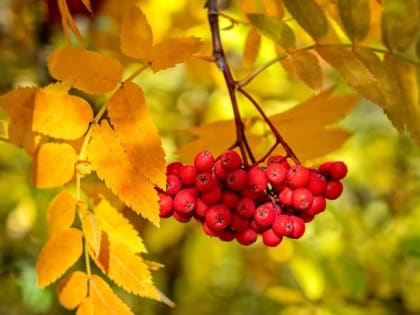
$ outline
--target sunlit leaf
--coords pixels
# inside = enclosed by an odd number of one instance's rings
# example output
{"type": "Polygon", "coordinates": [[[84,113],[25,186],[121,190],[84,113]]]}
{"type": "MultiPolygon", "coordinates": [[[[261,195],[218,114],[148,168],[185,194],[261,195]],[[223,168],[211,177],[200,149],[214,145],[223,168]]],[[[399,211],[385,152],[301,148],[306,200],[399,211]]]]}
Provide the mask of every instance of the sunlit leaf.
{"type": "Polygon", "coordinates": [[[255,2],[252,0],[240,0],[239,3],[240,9],[241,11],[245,16],[250,13],[254,13],[257,12],[256,5],[255,7],[255,2]]]}
{"type": "Polygon", "coordinates": [[[201,39],[193,36],[187,37],[170,38],[164,41],[153,46],[152,52],[150,58],[151,65],[151,69],[155,72],[171,67],[175,66],[177,64],[183,62],[187,58],[191,57],[194,53],[198,52],[202,45],[201,39]]]}
{"type": "Polygon", "coordinates": [[[260,35],[255,28],[251,28],[248,33],[247,36],[243,53],[243,60],[242,62],[244,67],[247,68],[253,66],[257,58],[260,47],[261,41],[261,37],[260,35]]]}
{"type": "Polygon", "coordinates": [[[99,204],[94,207],[94,211],[97,219],[99,220],[101,229],[107,233],[110,238],[112,242],[120,243],[134,253],[142,253],[147,252],[142,240],[133,226],[123,214],[116,209],[106,200],[102,199],[99,204]]]}
{"type": "Polygon", "coordinates": [[[149,59],[151,53],[153,42],[153,33],[145,15],[138,4],[131,7],[123,17],[120,34],[120,43],[121,51],[126,55],[130,57],[147,60],[149,59]]]}
{"type": "Polygon", "coordinates": [[[115,133],[109,125],[107,121],[103,121],[100,125],[96,125],[92,134],[92,139],[88,146],[88,157],[98,176],[103,179],[107,186],[137,213],[146,218],[156,225],[159,225],[159,220],[158,197],[153,185],[143,174],[136,171],[137,169],[132,164],[128,158],[120,142],[120,138],[115,133]]]}
{"type": "Polygon", "coordinates": [[[253,26],[255,26],[261,33],[269,38],[278,44],[285,48],[293,48],[295,45],[295,38],[293,30],[285,23],[280,19],[276,17],[268,16],[261,14],[247,14],[248,18],[253,26]]]}
{"type": "Polygon", "coordinates": [[[305,300],[305,298],[299,290],[282,286],[272,286],[267,289],[265,293],[268,297],[280,303],[290,305],[288,304],[295,303],[303,303],[305,300]]]}
{"type": "Polygon", "coordinates": [[[297,50],[289,55],[288,61],[290,62],[292,69],[301,80],[311,88],[318,91],[321,87],[323,82],[323,75],[321,67],[320,68],[318,57],[314,54],[305,50],[297,50]]]}
{"type": "Polygon", "coordinates": [[[82,212],[81,222],[82,220],[82,228],[84,236],[90,247],[94,252],[96,257],[99,253],[100,249],[101,237],[101,227],[94,213],[87,210],[82,212]]]}
{"type": "Polygon", "coordinates": [[[122,77],[122,66],[117,59],[94,52],[79,48],[69,46],[56,49],[48,58],[48,68],[53,78],[70,83],[73,87],[88,93],[95,94],[101,94],[112,90],[120,81],[122,77]]]}
{"type": "Polygon", "coordinates": [[[156,127],[150,116],[142,89],[137,85],[131,82],[126,82],[122,86],[109,100],[107,106],[110,118],[116,134],[120,139],[129,161],[128,161],[135,170],[146,177],[153,183],[163,188],[166,183],[165,166],[165,154],[163,150],[161,140],[156,127]]]}
{"type": "Polygon", "coordinates": [[[263,0],[265,10],[268,16],[275,16],[280,18],[284,17],[284,9],[282,0],[263,0]]]}
{"type": "Polygon", "coordinates": [[[78,260],[82,253],[83,246],[82,241],[82,233],[80,230],[73,228],[68,228],[60,233],[52,235],[43,247],[36,261],[36,268],[38,283],[39,287],[43,288],[44,287],[55,281],[60,277],[78,260]]]}
{"type": "Polygon", "coordinates": [[[61,85],[51,85],[38,91],[35,98],[35,103],[33,117],[32,127],[34,131],[39,132],[52,137],[69,140],[77,139],[83,135],[87,129],[90,121],[93,119],[93,112],[89,103],[82,98],[67,94],[66,89],[63,89],[61,85]]]}
{"type": "Polygon", "coordinates": [[[328,25],[328,21],[322,8],[313,0],[283,0],[285,6],[290,13],[296,20],[301,27],[312,37],[316,40],[324,36],[328,33],[329,26],[328,25]]]}
{"type": "Polygon", "coordinates": [[[350,39],[355,41],[359,41],[365,38],[369,30],[370,22],[370,0],[338,0],[337,3],[341,20],[345,31],[347,35],[350,39]]]}
{"type": "Polygon", "coordinates": [[[50,188],[62,185],[70,181],[74,174],[75,164],[78,158],[77,154],[72,146],[66,143],[46,143],[41,145],[37,152],[32,165],[32,177],[34,185],[39,188],[50,188]]]}
{"type": "Polygon", "coordinates": [[[59,233],[65,230],[71,226],[74,220],[76,211],[76,201],[72,194],[67,191],[62,191],[58,193],[50,203],[47,210],[47,220],[48,232],[49,236],[59,233]]]}
{"type": "Polygon", "coordinates": [[[75,271],[70,274],[61,280],[57,287],[58,298],[61,305],[68,309],[74,309],[81,304],[82,301],[86,298],[88,291],[88,277],[86,273],[79,271],[75,271]]]}
{"type": "Polygon", "coordinates": [[[391,50],[399,50],[404,51],[410,48],[417,38],[418,30],[420,24],[419,17],[419,5],[417,0],[407,0],[403,1],[399,0],[387,0],[383,2],[383,8],[381,22],[382,36],[384,44],[391,50]]]}

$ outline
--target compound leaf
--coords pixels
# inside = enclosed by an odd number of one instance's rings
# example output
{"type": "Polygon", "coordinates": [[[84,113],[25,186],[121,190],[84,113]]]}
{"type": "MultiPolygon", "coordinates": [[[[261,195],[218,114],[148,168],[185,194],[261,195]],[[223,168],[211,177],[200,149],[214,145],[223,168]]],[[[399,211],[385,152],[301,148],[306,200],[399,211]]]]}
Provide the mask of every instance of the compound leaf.
{"type": "Polygon", "coordinates": [[[370,24],[370,0],[338,0],[337,3],[338,8],[340,17],[345,31],[347,35],[351,40],[356,41],[360,41],[364,39],[367,35],[369,30],[370,24]]]}

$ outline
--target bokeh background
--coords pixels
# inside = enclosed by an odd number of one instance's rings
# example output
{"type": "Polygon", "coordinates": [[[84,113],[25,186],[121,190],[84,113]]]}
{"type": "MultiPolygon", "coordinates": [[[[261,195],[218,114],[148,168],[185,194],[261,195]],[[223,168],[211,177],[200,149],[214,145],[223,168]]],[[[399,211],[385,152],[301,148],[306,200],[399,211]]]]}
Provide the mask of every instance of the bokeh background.
{"type": "MultiPolygon", "coordinates": [[[[298,240],[285,239],[277,248],[266,248],[260,241],[248,248],[206,237],[196,222],[181,224],[172,219],[163,220],[159,230],[139,218],[134,219],[149,251],[145,258],[163,263],[166,267],[154,273],[155,285],[177,304],[175,308],[129,295],[115,288],[136,314],[177,314],[188,315],[227,314],[231,315],[272,314],[287,315],[420,314],[420,150],[407,135],[398,134],[378,107],[361,99],[348,116],[338,123],[352,132],[353,136],[337,151],[319,159],[338,159],[346,161],[349,167],[344,194],[339,200],[329,203],[327,210],[310,223],[304,236],[298,240]]],[[[23,151],[1,140],[0,145],[0,315],[59,314],[74,314],[58,306],[54,285],[40,291],[36,286],[35,259],[45,240],[45,209],[57,190],[39,190],[32,187],[30,181],[30,160],[23,151]]],[[[181,130],[186,127],[233,117],[221,75],[211,63],[190,59],[185,64],[154,74],[145,71],[137,80],[145,91],[150,110],[160,131],[169,162],[176,160],[176,149],[185,139],[181,130]]],[[[0,94],[20,85],[44,86],[51,81],[45,66],[45,58],[52,49],[65,43],[57,12],[53,7],[53,1],[29,0],[1,0],[0,5],[0,94]]],[[[180,0],[176,1],[144,1],[142,6],[152,26],[156,41],[167,36],[193,34],[208,42],[209,34],[203,1],[180,0]]],[[[96,11],[95,18],[85,15],[77,0],[71,0],[78,24],[87,40],[89,48],[116,56],[124,63],[128,73],[137,66],[118,54],[118,27],[121,16],[132,1],[91,1],[96,11]]],[[[248,89],[257,96],[268,113],[280,112],[302,101],[314,93],[295,77],[286,73],[280,65],[273,65],[251,84],[248,89]]],[[[221,19],[222,25],[227,28],[222,33],[230,63],[238,76],[249,71],[241,64],[247,26],[241,25],[231,26],[229,21],[221,19]]],[[[335,73],[326,73],[325,87],[337,85],[337,93],[351,93],[335,73]]],[[[267,60],[275,53],[271,43],[263,41],[257,62],[267,60]]],[[[237,0],[223,2],[226,12],[239,17],[237,0]]],[[[5,135],[7,117],[0,107],[0,137],[5,135]]],[[[90,100],[94,107],[104,101],[100,98],[90,100]]]]}

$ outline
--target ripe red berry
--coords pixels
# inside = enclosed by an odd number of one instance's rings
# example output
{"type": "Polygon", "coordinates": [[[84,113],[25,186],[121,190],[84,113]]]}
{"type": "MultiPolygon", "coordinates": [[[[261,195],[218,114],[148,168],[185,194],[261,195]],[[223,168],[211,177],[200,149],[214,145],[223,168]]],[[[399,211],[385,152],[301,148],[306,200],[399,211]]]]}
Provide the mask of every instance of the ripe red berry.
{"type": "Polygon", "coordinates": [[[159,198],[159,216],[163,218],[166,218],[172,216],[173,212],[173,198],[169,195],[168,194],[159,192],[158,194],[159,198]]]}
{"type": "Polygon", "coordinates": [[[332,178],[338,180],[342,179],[346,176],[348,171],[347,167],[345,163],[341,161],[336,161],[338,162],[333,162],[329,168],[329,173],[331,177],[332,178]]]}
{"type": "Polygon", "coordinates": [[[239,200],[236,206],[236,212],[240,215],[245,218],[250,218],[254,215],[255,211],[255,204],[253,200],[249,198],[244,197],[239,200]]]}
{"type": "Polygon", "coordinates": [[[222,194],[222,190],[220,185],[218,184],[216,184],[211,190],[204,192],[201,193],[201,198],[208,206],[213,205],[217,203],[221,200],[222,194]]]}
{"type": "Polygon", "coordinates": [[[258,235],[257,234],[253,229],[249,228],[245,230],[237,233],[236,234],[236,239],[240,244],[245,245],[249,245],[253,243],[257,240],[258,235]]]}
{"type": "Polygon", "coordinates": [[[194,166],[190,165],[183,165],[180,170],[179,176],[181,180],[184,185],[190,185],[194,184],[197,174],[197,172],[194,166]]]}
{"type": "Polygon", "coordinates": [[[319,213],[324,211],[326,207],[326,201],[324,196],[314,196],[311,207],[309,207],[305,213],[306,213],[313,216],[319,214],[319,213]]]}
{"type": "Polygon", "coordinates": [[[223,152],[220,157],[221,163],[221,164],[225,170],[232,170],[237,169],[241,166],[242,162],[242,160],[240,156],[237,152],[232,150],[230,150],[223,152]]]}
{"type": "Polygon", "coordinates": [[[219,181],[223,181],[225,180],[227,176],[227,172],[223,167],[221,163],[221,161],[220,159],[216,161],[214,165],[214,172],[215,176],[219,181]]]}
{"type": "Polygon", "coordinates": [[[284,183],[288,171],[287,170],[283,165],[277,163],[273,163],[268,165],[265,171],[268,181],[274,186],[282,185],[284,183]]]}
{"type": "Polygon", "coordinates": [[[332,180],[327,183],[326,190],[324,194],[325,198],[332,200],[337,199],[341,194],[343,190],[343,186],[341,182],[337,180],[332,180]]]}
{"type": "Polygon", "coordinates": [[[182,223],[184,223],[189,222],[193,215],[193,213],[186,213],[180,212],[175,210],[173,213],[173,217],[178,221],[182,223]]]}
{"type": "Polygon", "coordinates": [[[175,175],[169,175],[167,176],[166,187],[166,193],[173,196],[174,195],[181,190],[182,186],[182,183],[179,177],[175,175]]]}
{"type": "Polygon", "coordinates": [[[285,236],[293,238],[298,238],[302,236],[305,230],[305,225],[304,221],[300,218],[296,216],[292,215],[283,215],[281,214],[276,217],[272,226],[273,231],[279,236],[285,236]]]}
{"type": "Polygon", "coordinates": [[[184,190],[181,190],[175,195],[174,200],[174,208],[177,212],[181,213],[186,214],[192,213],[195,207],[195,201],[196,197],[194,195],[191,190],[186,189],[182,189],[184,190]]]}
{"type": "Polygon", "coordinates": [[[292,197],[293,191],[291,188],[287,187],[285,187],[279,194],[279,199],[282,204],[286,206],[291,206],[293,202],[292,201],[292,197]]]}
{"type": "Polygon", "coordinates": [[[226,242],[233,241],[231,240],[235,239],[235,233],[233,231],[229,230],[224,230],[218,233],[218,235],[219,239],[226,242]]]}
{"type": "Polygon", "coordinates": [[[226,205],[222,204],[217,204],[208,208],[205,215],[205,221],[210,228],[215,231],[221,231],[225,229],[230,224],[232,219],[232,215],[230,210],[226,205]]]}
{"type": "Polygon", "coordinates": [[[215,160],[212,154],[208,151],[204,150],[196,154],[194,161],[194,165],[196,169],[200,172],[204,172],[209,171],[211,170],[215,162],[215,160]]]}
{"type": "Polygon", "coordinates": [[[257,234],[263,234],[261,233],[270,227],[263,227],[259,225],[255,222],[255,219],[254,219],[250,221],[249,227],[254,230],[257,234]]]}
{"type": "Polygon", "coordinates": [[[206,210],[207,212],[208,206],[201,198],[197,198],[195,201],[195,214],[200,217],[203,218],[205,215],[206,210]]]}
{"type": "Polygon", "coordinates": [[[282,240],[283,236],[281,234],[280,236],[275,233],[272,229],[269,229],[262,232],[262,238],[263,242],[266,246],[273,247],[274,247],[280,244],[282,240]]]}
{"type": "Polygon", "coordinates": [[[221,202],[227,206],[232,209],[234,209],[240,198],[238,194],[232,191],[228,190],[224,190],[222,193],[221,202]]]}
{"type": "Polygon", "coordinates": [[[218,232],[214,231],[213,229],[209,227],[208,223],[205,220],[202,225],[203,229],[203,230],[205,234],[213,237],[218,235],[218,232]]]}
{"type": "Polygon", "coordinates": [[[167,165],[166,175],[175,175],[179,176],[181,168],[182,168],[183,164],[180,162],[173,162],[167,165]]]}
{"type": "Polygon", "coordinates": [[[255,192],[257,193],[264,192],[267,187],[268,181],[266,174],[262,168],[258,167],[253,167],[248,171],[247,178],[247,186],[250,190],[255,192]]]}
{"type": "Polygon", "coordinates": [[[240,168],[229,171],[226,178],[226,186],[230,189],[235,191],[239,191],[243,189],[246,186],[247,182],[247,174],[245,170],[241,169],[238,169],[240,168]]]}
{"type": "Polygon", "coordinates": [[[307,188],[311,191],[313,195],[320,195],[324,193],[326,188],[327,182],[325,178],[322,174],[312,171],[310,175],[309,184],[308,182],[307,188]]]}
{"type": "Polygon", "coordinates": [[[198,191],[202,192],[209,191],[216,185],[216,180],[213,176],[211,172],[206,171],[198,174],[195,180],[195,187],[196,187],[198,191]]]}
{"type": "Polygon", "coordinates": [[[253,200],[257,200],[258,199],[264,195],[264,192],[257,192],[250,189],[250,187],[246,187],[240,191],[241,196],[244,198],[248,198],[253,200]]]}
{"type": "Polygon", "coordinates": [[[323,162],[319,167],[318,170],[323,173],[325,174],[329,174],[329,170],[333,162],[331,161],[325,161],[327,162],[323,162]]]}
{"type": "Polygon", "coordinates": [[[311,191],[309,189],[305,188],[298,188],[293,191],[292,196],[292,204],[295,209],[299,211],[303,211],[308,209],[312,204],[313,199],[313,195],[311,191]]]}
{"type": "Polygon", "coordinates": [[[304,213],[300,213],[299,216],[305,223],[310,222],[314,219],[315,216],[311,214],[310,214],[307,212],[302,212],[304,213]]]}
{"type": "Polygon", "coordinates": [[[288,162],[286,157],[279,155],[274,155],[270,157],[267,162],[267,166],[271,165],[272,164],[279,164],[288,169],[290,168],[290,166],[289,162],[288,162]]]}
{"type": "Polygon", "coordinates": [[[231,230],[236,232],[245,230],[246,229],[249,227],[249,219],[244,217],[240,215],[236,212],[235,211],[232,215],[232,220],[230,224],[230,228],[231,230]]]}
{"type": "Polygon", "coordinates": [[[287,176],[287,181],[289,185],[293,188],[300,188],[304,187],[308,184],[310,176],[310,171],[305,167],[301,165],[293,165],[289,170],[287,176]]]}
{"type": "Polygon", "coordinates": [[[261,205],[256,208],[254,216],[254,220],[258,226],[265,228],[267,227],[271,227],[276,215],[272,204],[273,203],[269,202],[261,205]]]}

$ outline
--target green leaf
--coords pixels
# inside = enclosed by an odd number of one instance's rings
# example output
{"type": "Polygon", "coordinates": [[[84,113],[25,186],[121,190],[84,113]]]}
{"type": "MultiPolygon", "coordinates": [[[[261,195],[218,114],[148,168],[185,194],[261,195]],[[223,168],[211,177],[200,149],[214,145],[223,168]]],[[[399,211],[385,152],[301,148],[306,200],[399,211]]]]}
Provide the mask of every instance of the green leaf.
{"type": "Polygon", "coordinates": [[[328,25],[328,21],[321,7],[313,0],[283,0],[285,5],[287,9],[290,13],[296,20],[301,27],[312,37],[316,40],[324,36],[328,33],[329,26],[328,25]]]}
{"type": "Polygon", "coordinates": [[[258,31],[272,40],[283,47],[290,48],[295,46],[295,36],[293,30],[285,23],[277,17],[267,16],[263,14],[247,14],[247,16],[252,25],[256,27],[258,31]]]}
{"type": "Polygon", "coordinates": [[[353,41],[359,41],[365,38],[369,30],[370,22],[370,0],[337,0],[337,3],[340,17],[345,31],[349,38],[353,41]]]}

